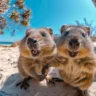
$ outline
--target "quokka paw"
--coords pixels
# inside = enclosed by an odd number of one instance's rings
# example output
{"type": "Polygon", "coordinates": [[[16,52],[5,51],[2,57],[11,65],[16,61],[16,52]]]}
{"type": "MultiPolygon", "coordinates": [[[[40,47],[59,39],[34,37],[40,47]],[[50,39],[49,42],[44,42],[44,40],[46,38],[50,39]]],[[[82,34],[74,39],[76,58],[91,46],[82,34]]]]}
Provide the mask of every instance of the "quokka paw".
{"type": "Polygon", "coordinates": [[[32,78],[30,77],[26,78],[25,79],[21,81],[16,84],[16,87],[20,86],[21,89],[27,90],[28,89],[30,85],[29,86],[28,81],[32,78]]]}
{"type": "Polygon", "coordinates": [[[21,89],[27,90],[29,87],[29,86],[28,82],[22,81],[21,81],[17,83],[16,86],[16,87],[20,86],[21,89]]]}
{"type": "Polygon", "coordinates": [[[55,81],[52,79],[46,79],[48,86],[55,86],[55,81]]]}

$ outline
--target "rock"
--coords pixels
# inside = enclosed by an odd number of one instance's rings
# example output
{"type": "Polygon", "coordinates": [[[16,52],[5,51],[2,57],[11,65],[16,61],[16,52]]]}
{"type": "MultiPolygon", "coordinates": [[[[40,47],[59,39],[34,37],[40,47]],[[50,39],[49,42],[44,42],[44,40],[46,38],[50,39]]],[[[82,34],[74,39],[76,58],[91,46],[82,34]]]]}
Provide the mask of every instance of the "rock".
{"type": "Polygon", "coordinates": [[[8,59],[8,61],[11,61],[11,59],[8,59]]]}
{"type": "Polygon", "coordinates": [[[17,41],[13,43],[10,47],[15,47],[19,45],[20,43],[20,41],[17,41]]]}
{"type": "Polygon", "coordinates": [[[3,71],[3,69],[0,69],[0,71],[3,71]]]}
{"type": "Polygon", "coordinates": [[[2,79],[3,75],[1,73],[0,76],[0,81],[2,79]]]}

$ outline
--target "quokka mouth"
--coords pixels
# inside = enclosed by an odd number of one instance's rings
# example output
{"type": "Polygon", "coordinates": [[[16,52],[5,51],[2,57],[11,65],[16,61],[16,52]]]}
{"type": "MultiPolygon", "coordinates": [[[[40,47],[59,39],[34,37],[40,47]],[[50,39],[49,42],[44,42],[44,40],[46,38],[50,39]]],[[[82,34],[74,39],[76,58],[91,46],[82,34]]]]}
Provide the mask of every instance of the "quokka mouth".
{"type": "Polygon", "coordinates": [[[79,52],[75,52],[69,51],[68,52],[71,58],[72,57],[76,57],[78,53],[79,52]]]}
{"type": "Polygon", "coordinates": [[[41,52],[35,49],[33,49],[32,48],[31,53],[33,57],[39,56],[40,53],[41,52]]]}

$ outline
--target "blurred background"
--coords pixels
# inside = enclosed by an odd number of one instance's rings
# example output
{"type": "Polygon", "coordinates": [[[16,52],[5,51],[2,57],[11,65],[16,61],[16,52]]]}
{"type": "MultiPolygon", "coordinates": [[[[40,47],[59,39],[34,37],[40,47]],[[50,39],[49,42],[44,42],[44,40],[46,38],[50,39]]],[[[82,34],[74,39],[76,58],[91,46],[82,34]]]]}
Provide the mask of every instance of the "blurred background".
{"type": "Polygon", "coordinates": [[[90,26],[92,31],[91,35],[92,35],[95,41],[96,31],[96,2],[95,0],[91,1],[93,0],[7,0],[8,8],[5,12],[0,9],[0,43],[5,42],[10,43],[21,40],[24,36],[25,34],[25,30],[31,27],[37,28],[44,27],[50,27],[54,30],[54,34],[60,34],[60,27],[65,24],[69,24],[80,25],[90,26]]]}

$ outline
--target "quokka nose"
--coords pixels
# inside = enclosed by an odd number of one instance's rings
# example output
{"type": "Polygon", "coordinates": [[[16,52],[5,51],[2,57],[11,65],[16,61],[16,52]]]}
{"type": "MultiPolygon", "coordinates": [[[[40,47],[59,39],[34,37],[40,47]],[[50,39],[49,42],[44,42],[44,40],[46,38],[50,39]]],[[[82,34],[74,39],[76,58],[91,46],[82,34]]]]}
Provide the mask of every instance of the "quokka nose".
{"type": "Polygon", "coordinates": [[[79,47],[80,43],[79,43],[78,39],[74,38],[75,39],[71,39],[69,42],[69,46],[75,48],[75,47],[79,47]]]}
{"type": "Polygon", "coordinates": [[[36,44],[37,42],[38,41],[32,38],[28,38],[28,43],[31,43],[36,44]]]}

